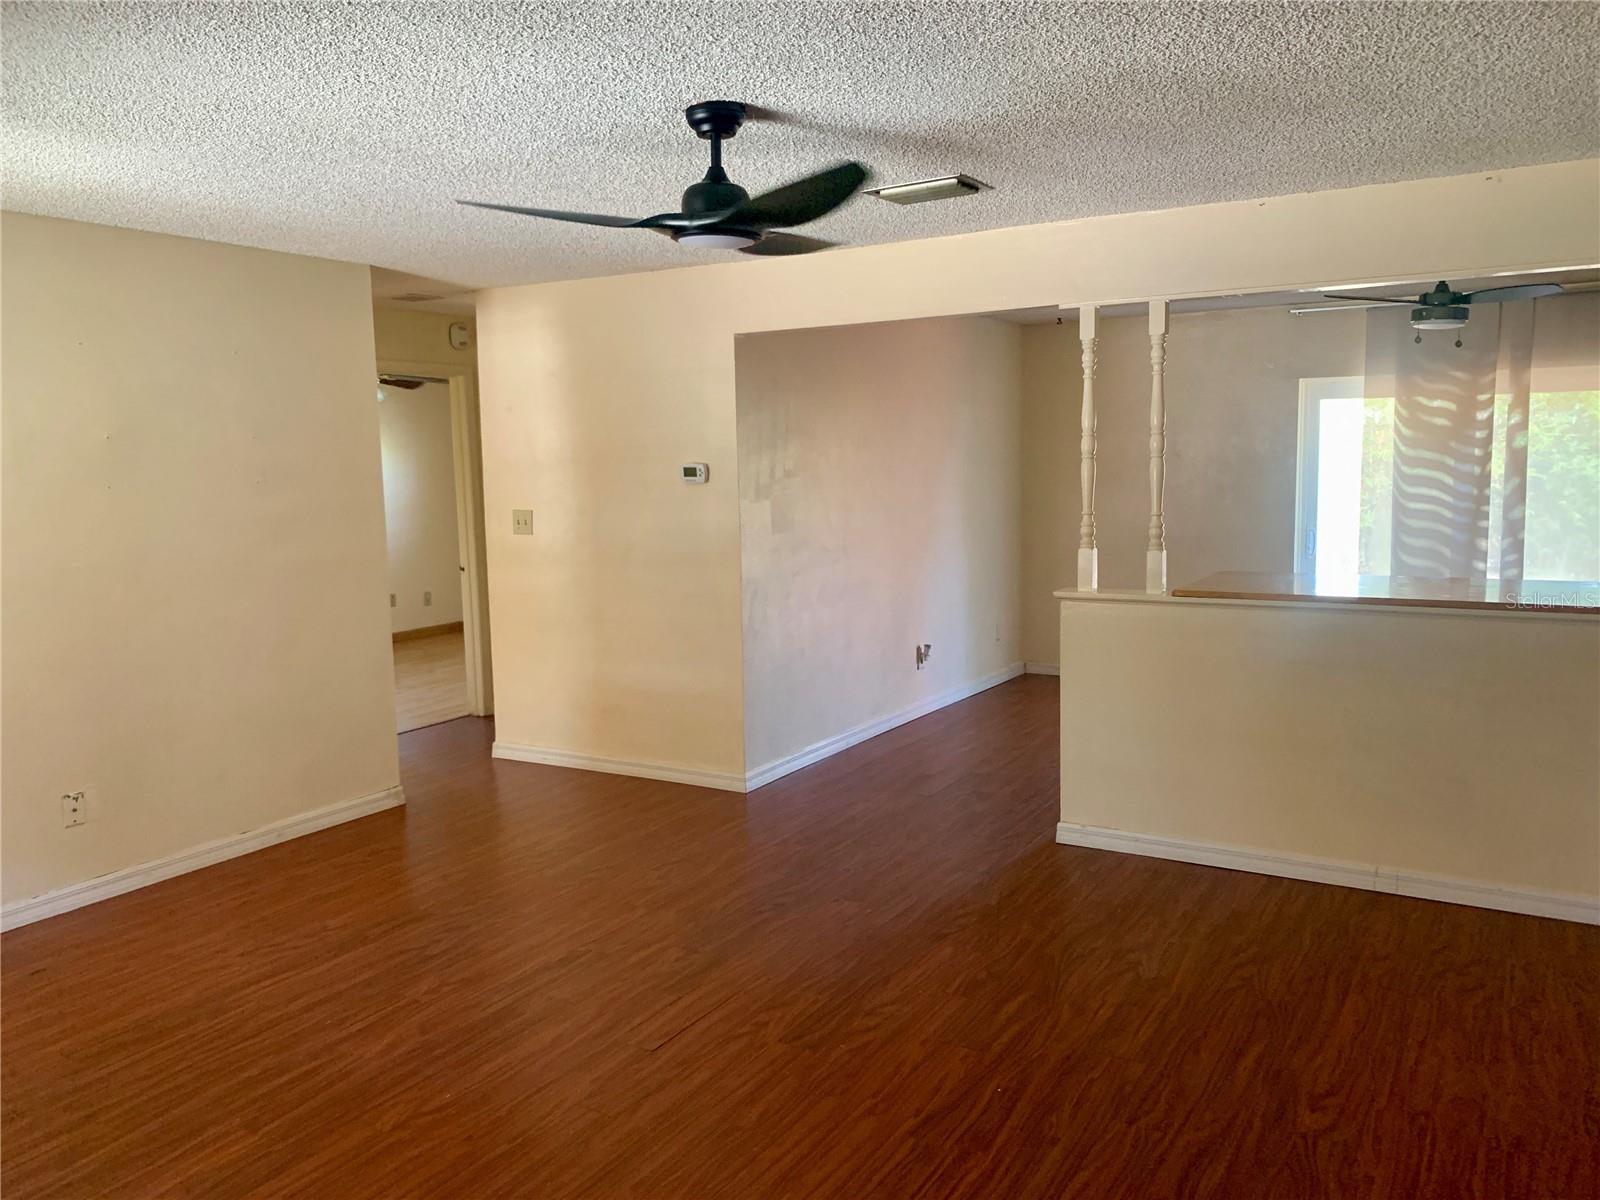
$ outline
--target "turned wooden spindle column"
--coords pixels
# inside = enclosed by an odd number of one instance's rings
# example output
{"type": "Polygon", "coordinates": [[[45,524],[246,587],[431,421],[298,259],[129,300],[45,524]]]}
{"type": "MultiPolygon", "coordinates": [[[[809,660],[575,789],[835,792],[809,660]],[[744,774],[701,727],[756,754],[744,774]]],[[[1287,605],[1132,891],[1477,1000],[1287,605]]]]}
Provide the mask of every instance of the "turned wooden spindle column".
{"type": "Polygon", "coordinates": [[[1086,305],[1078,309],[1079,326],[1078,332],[1081,345],[1082,385],[1080,454],[1081,464],[1081,513],[1077,567],[1077,591],[1095,591],[1098,587],[1098,555],[1094,509],[1097,453],[1096,429],[1097,421],[1094,400],[1094,379],[1097,363],[1097,347],[1096,306],[1086,305]]]}
{"type": "Polygon", "coordinates": [[[1167,557],[1164,518],[1165,403],[1164,378],[1168,324],[1168,306],[1166,301],[1151,301],[1149,307],[1151,382],[1149,468],[1151,503],[1147,548],[1147,593],[1165,593],[1167,589],[1167,557]]]}

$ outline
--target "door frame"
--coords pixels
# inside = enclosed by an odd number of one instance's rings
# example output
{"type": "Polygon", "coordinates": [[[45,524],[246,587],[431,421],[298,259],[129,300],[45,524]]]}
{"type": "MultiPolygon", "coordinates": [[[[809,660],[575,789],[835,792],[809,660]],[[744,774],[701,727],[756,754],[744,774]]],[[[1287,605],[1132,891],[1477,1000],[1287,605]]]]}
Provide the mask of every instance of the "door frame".
{"type": "Polygon", "coordinates": [[[468,702],[471,715],[490,716],[493,712],[493,683],[487,583],[480,412],[474,367],[469,365],[394,358],[378,358],[377,372],[425,377],[444,381],[449,387],[459,557],[468,702]]]}

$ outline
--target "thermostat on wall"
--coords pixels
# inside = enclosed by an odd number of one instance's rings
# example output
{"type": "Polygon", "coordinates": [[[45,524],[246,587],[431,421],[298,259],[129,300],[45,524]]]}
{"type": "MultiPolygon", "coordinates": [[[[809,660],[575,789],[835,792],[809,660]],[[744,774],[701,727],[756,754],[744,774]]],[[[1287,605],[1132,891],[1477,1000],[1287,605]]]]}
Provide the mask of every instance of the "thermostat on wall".
{"type": "Polygon", "coordinates": [[[702,484],[708,482],[709,472],[708,465],[704,463],[686,463],[681,466],[681,478],[687,483],[702,484]]]}

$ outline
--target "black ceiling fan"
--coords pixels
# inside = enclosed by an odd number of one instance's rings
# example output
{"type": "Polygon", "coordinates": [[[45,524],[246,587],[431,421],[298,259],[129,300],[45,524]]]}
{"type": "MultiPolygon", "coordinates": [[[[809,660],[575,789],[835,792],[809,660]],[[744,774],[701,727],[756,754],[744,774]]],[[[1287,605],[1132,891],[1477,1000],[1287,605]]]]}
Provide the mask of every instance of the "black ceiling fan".
{"type": "Polygon", "coordinates": [[[683,192],[680,211],[635,219],[598,214],[459,200],[460,204],[530,216],[617,228],[647,229],[668,235],[681,244],[717,249],[736,249],[747,254],[768,256],[800,254],[828,248],[835,243],[776,231],[801,225],[826,215],[847,201],[864,183],[869,172],[860,163],[846,162],[751,198],[746,190],[730,180],[721,165],[722,140],[733,137],[748,116],[745,104],[733,101],[708,101],[691,105],[684,113],[689,125],[702,138],[711,141],[711,165],[704,178],[683,192]]]}
{"type": "Polygon", "coordinates": [[[1417,330],[1455,329],[1465,325],[1469,317],[1471,304],[1501,303],[1558,294],[1566,290],[1559,284],[1553,283],[1509,285],[1466,293],[1454,291],[1446,281],[1440,280],[1432,291],[1423,294],[1415,299],[1362,296],[1334,293],[1323,293],[1326,299],[1350,300],[1373,304],[1399,304],[1412,306],[1410,325],[1417,330]]]}

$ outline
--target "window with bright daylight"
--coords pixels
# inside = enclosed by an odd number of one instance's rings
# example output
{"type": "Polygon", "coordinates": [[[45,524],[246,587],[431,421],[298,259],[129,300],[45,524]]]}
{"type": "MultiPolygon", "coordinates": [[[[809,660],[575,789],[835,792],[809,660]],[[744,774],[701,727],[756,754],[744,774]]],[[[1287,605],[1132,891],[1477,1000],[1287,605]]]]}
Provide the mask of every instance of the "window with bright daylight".
{"type": "MultiPolygon", "coordinates": [[[[1394,400],[1364,396],[1363,377],[1302,379],[1294,571],[1332,580],[1390,574],[1395,435],[1394,400]]],[[[1508,431],[1509,396],[1495,397],[1486,550],[1487,577],[1499,578],[1516,535],[1518,521],[1506,521],[1507,457],[1526,453],[1520,578],[1563,581],[1600,579],[1600,391],[1532,392],[1525,429],[1508,431]]],[[[1511,490],[1514,504],[1519,484],[1513,473],[1511,490]]]]}

